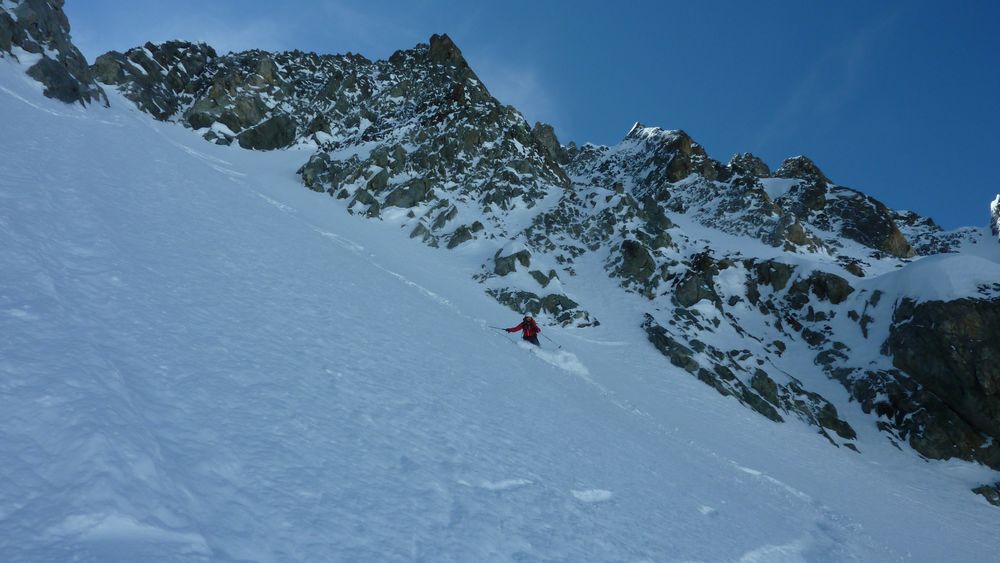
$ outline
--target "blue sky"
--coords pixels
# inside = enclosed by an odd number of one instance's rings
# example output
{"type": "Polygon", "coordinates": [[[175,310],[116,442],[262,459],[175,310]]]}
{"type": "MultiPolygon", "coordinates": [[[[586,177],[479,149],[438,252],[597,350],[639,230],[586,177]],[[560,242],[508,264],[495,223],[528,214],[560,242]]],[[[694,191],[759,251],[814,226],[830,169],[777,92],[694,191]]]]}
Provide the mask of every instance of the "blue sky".
{"type": "Polygon", "coordinates": [[[66,5],[74,38],[89,60],[110,49],[123,50],[150,40],[183,39],[207,41],[221,52],[251,48],[304,50],[325,53],[358,52],[370,58],[385,58],[396,50],[424,42],[433,33],[449,33],[496,97],[519,108],[529,120],[553,123],[561,141],[616,143],[635,121],[688,132],[723,163],[735,152],[752,151],[774,168],[786,157],[805,153],[835,181],[868,192],[895,208],[911,209],[930,216],[946,227],[987,224],[989,202],[1000,189],[1000,177],[993,172],[1000,162],[1000,2],[790,2],[555,2],[357,1],[191,0],[155,1],[69,0],[66,5]]]}

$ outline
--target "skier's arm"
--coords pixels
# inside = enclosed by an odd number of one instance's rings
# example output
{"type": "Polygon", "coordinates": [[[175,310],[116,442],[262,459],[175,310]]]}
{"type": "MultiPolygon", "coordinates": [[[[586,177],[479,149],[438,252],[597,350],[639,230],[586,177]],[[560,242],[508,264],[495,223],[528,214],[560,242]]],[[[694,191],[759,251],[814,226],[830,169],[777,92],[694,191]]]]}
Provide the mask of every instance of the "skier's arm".
{"type": "Polygon", "coordinates": [[[521,330],[524,326],[523,322],[515,327],[506,329],[508,333],[509,332],[517,332],[521,330]]]}

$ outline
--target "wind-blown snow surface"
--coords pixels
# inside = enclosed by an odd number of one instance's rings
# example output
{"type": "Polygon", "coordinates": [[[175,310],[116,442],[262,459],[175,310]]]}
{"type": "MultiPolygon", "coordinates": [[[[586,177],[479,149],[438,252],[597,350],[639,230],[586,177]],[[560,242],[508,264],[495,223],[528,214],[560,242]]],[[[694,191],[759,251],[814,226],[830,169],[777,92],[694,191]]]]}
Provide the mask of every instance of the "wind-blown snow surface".
{"type": "Polygon", "coordinates": [[[211,145],[179,126],[157,123],[116,97],[112,109],[83,109],[44,99],[20,68],[0,60],[0,395],[0,553],[9,561],[60,560],[108,561],[227,560],[292,561],[434,560],[981,561],[995,558],[1000,513],[968,490],[996,475],[966,463],[928,463],[890,447],[871,425],[858,424],[864,455],[833,447],[803,424],[773,424],[670,366],[647,342],[627,301],[602,300],[600,287],[588,299],[603,326],[584,330],[545,330],[545,351],[530,350],[490,326],[517,322],[468,278],[479,262],[474,248],[432,250],[380,224],[340,213],[332,198],[303,189],[293,172],[309,152],[258,153],[211,145]]]}

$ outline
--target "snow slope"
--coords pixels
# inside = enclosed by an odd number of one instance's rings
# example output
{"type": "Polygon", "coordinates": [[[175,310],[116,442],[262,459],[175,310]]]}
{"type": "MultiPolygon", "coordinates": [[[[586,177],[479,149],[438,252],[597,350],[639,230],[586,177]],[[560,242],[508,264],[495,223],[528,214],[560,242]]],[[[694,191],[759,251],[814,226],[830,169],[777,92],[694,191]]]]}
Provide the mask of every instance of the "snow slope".
{"type": "Polygon", "coordinates": [[[111,109],[84,109],[47,100],[15,64],[0,63],[0,338],[0,552],[7,561],[165,561],[559,560],[690,561],[982,561],[995,559],[1000,513],[968,489],[997,475],[960,461],[926,463],[886,445],[868,425],[859,427],[864,455],[835,448],[802,423],[773,424],[676,369],[648,344],[627,298],[605,299],[599,286],[587,298],[602,325],[592,329],[546,330],[545,350],[537,352],[488,327],[517,321],[468,278],[480,262],[474,245],[451,252],[426,247],[381,224],[343,214],[329,196],[304,190],[294,172],[309,154],[295,150],[258,153],[210,145],[189,130],[154,121],[114,95],[111,109]]]}

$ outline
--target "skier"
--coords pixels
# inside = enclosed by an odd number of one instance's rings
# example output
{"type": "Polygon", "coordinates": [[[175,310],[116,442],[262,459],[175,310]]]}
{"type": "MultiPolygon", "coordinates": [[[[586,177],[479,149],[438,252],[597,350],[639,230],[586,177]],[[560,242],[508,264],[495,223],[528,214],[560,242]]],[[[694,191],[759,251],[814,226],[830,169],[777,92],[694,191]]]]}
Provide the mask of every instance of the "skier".
{"type": "Polygon", "coordinates": [[[537,335],[541,330],[535,321],[531,316],[525,316],[520,324],[515,327],[504,329],[509,333],[511,333],[523,330],[522,340],[523,340],[540,347],[540,344],[537,335]]]}

